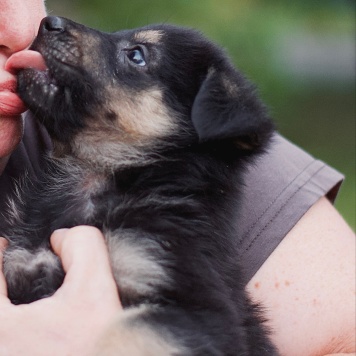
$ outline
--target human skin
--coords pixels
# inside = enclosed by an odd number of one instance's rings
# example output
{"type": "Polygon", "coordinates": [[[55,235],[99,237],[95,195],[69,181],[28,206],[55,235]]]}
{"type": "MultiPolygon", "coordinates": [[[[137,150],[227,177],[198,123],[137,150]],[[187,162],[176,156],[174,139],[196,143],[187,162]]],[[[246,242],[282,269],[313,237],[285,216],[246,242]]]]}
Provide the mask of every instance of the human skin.
{"type": "Polygon", "coordinates": [[[0,174],[5,167],[8,157],[18,144],[22,137],[23,125],[21,115],[26,109],[21,101],[14,92],[16,87],[16,80],[15,76],[5,70],[5,64],[8,58],[14,53],[27,48],[34,38],[37,32],[40,21],[46,14],[44,4],[42,0],[1,0],[0,3],[0,174]]]}
{"type": "MultiPolygon", "coordinates": [[[[338,353],[342,354],[355,352],[355,236],[326,198],[322,198],[305,215],[285,238],[247,285],[247,289],[254,300],[262,302],[273,330],[272,337],[282,354],[290,356],[297,355],[314,356],[338,353]]],[[[59,254],[68,273],[63,286],[54,296],[28,305],[13,306],[6,296],[6,283],[0,271],[0,355],[41,355],[90,354],[95,347],[95,343],[111,324],[115,315],[121,314],[121,306],[109,265],[108,256],[102,235],[98,230],[88,227],[80,227],[56,233],[52,239],[54,250],[59,254]],[[99,259],[100,268],[95,267],[91,258],[99,259]]],[[[40,21],[45,15],[43,0],[0,0],[0,174],[12,152],[22,137],[22,120],[20,115],[25,109],[22,102],[11,92],[14,88],[16,78],[5,70],[5,61],[14,53],[28,47],[35,36],[40,21]]],[[[6,247],[3,240],[1,246],[6,247]]]]}
{"type": "Polygon", "coordinates": [[[316,356],[330,354],[344,353],[355,354],[355,325],[356,321],[355,286],[356,281],[355,260],[355,234],[328,200],[324,196],[311,208],[287,235],[247,285],[247,290],[255,301],[263,303],[272,333],[272,339],[278,347],[282,355],[291,356],[316,356]]]}
{"type": "MultiPolygon", "coordinates": [[[[13,306],[7,296],[6,284],[0,267],[0,356],[22,355],[35,356],[90,355],[95,354],[96,345],[102,334],[113,322],[122,309],[117,290],[112,274],[106,247],[100,231],[94,228],[85,226],[79,226],[72,229],[58,230],[51,237],[52,248],[61,258],[66,275],[64,284],[53,296],[27,305],[13,306]]],[[[0,239],[0,250],[6,246],[5,239],[0,239]]],[[[0,265],[2,254],[0,253],[0,265]]]]}

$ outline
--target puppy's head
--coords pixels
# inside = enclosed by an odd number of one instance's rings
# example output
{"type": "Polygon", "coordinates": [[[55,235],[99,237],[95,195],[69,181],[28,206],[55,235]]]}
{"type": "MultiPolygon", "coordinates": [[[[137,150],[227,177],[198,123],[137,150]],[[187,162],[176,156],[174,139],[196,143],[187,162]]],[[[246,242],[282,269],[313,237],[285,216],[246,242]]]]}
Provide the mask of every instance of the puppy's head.
{"type": "Polygon", "coordinates": [[[230,63],[223,51],[194,30],[167,25],[157,25],[111,33],[97,31],[63,18],[47,17],[42,22],[32,49],[41,52],[48,70],[26,69],[19,74],[19,93],[32,112],[44,123],[55,143],[55,156],[70,154],[85,161],[114,168],[124,165],[143,164],[167,149],[231,140],[239,150],[250,152],[263,147],[271,132],[272,126],[263,106],[257,98],[252,87],[230,63]]]}

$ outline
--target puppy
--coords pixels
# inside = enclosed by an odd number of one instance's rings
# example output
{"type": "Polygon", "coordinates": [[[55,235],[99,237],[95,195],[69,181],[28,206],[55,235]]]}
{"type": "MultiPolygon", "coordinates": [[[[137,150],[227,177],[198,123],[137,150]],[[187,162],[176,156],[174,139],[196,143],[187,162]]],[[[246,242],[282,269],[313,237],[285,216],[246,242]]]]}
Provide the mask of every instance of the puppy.
{"type": "Polygon", "coordinates": [[[252,86],[232,65],[222,50],[195,31],[167,25],[157,25],[109,34],[97,31],[63,18],[47,17],[42,22],[32,49],[41,53],[48,69],[28,68],[20,71],[18,91],[33,114],[45,125],[53,140],[54,148],[49,158],[44,159],[42,172],[35,181],[21,185],[16,196],[9,199],[8,226],[1,233],[10,242],[4,257],[4,269],[11,301],[16,304],[27,303],[53,294],[63,281],[64,275],[60,262],[50,248],[49,237],[55,229],[85,224],[98,227],[105,236],[124,311],[117,321],[117,354],[191,355],[275,355],[276,351],[268,339],[258,307],[253,305],[244,291],[238,260],[239,248],[233,221],[239,206],[239,193],[243,188],[243,174],[247,165],[267,149],[273,130],[273,125],[252,86]]]}

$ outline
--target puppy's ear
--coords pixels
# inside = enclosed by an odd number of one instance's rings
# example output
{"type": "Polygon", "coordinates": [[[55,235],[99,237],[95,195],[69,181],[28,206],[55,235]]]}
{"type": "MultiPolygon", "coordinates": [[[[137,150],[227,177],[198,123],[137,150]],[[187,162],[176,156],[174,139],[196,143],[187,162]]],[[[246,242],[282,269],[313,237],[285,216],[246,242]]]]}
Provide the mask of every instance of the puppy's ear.
{"type": "Polygon", "coordinates": [[[231,140],[242,150],[252,150],[259,147],[263,147],[264,143],[270,136],[273,129],[273,125],[267,114],[265,107],[258,98],[252,85],[239,73],[233,68],[229,66],[227,69],[221,70],[211,68],[208,73],[199,90],[192,107],[192,121],[199,138],[200,142],[231,140]]]}

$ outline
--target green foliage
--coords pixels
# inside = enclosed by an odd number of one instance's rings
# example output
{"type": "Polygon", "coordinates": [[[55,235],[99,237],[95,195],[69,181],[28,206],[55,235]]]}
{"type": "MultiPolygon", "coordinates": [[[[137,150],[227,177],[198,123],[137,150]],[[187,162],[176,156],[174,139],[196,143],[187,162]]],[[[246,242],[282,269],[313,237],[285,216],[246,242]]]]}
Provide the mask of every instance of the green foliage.
{"type": "Polygon", "coordinates": [[[355,228],[355,71],[354,67],[355,39],[355,6],[353,1],[341,0],[327,0],[319,1],[301,0],[297,1],[279,0],[103,0],[47,0],[47,5],[51,14],[66,16],[96,28],[108,31],[141,26],[151,23],[163,22],[174,23],[199,29],[226,49],[236,65],[256,83],[263,97],[268,104],[281,132],[287,137],[314,155],[335,167],[347,176],[336,205],[353,228],[355,228]]]}

